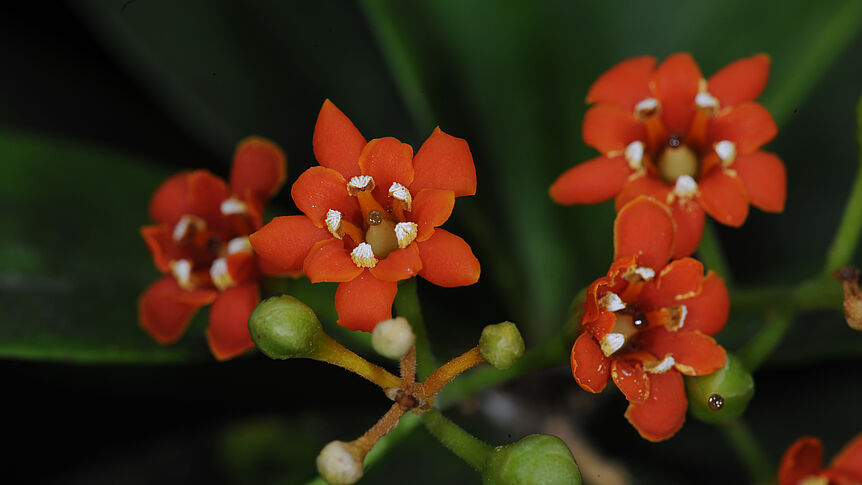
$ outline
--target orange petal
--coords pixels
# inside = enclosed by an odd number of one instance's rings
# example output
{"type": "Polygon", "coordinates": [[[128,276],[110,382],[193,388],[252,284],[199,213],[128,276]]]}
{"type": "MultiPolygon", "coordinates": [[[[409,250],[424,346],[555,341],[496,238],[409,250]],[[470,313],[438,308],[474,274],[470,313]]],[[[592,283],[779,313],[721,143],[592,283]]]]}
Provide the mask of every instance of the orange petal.
{"type": "Polygon", "coordinates": [[[371,274],[378,279],[385,281],[390,281],[395,282],[414,277],[418,275],[423,266],[422,261],[420,258],[417,244],[413,243],[404,248],[397,249],[381,260],[370,270],[371,274]]]}
{"type": "Polygon", "coordinates": [[[477,181],[475,166],[468,144],[465,140],[447,134],[437,127],[421,147],[413,160],[413,165],[415,172],[413,183],[409,188],[413,193],[417,193],[426,188],[453,190],[456,196],[474,195],[476,191],[477,181]]]}
{"type": "Polygon", "coordinates": [[[649,174],[644,175],[630,180],[625,184],[615,201],[615,207],[618,212],[627,204],[636,198],[643,195],[654,199],[662,203],[665,203],[670,192],[671,188],[661,180],[649,174]]]}
{"type": "Polygon", "coordinates": [[[303,271],[312,283],[325,282],[343,282],[352,280],[362,273],[363,269],[354,264],[349,253],[344,247],[344,241],[333,238],[326,240],[319,241],[312,246],[303,264],[303,271]]]}
{"type": "Polygon", "coordinates": [[[157,222],[175,225],[185,215],[195,215],[202,218],[211,225],[218,223],[221,216],[220,207],[223,200],[229,197],[229,192],[226,184],[222,179],[205,170],[198,170],[191,172],[183,172],[167,179],[155,192],[150,202],[149,210],[151,218],[157,222]]]}
{"type": "Polygon", "coordinates": [[[256,255],[251,251],[241,251],[228,256],[226,261],[228,272],[235,284],[242,284],[256,281],[258,276],[258,267],[256,255]]]}
{"type": "Polygon", "coordinates": [[[218,292],[214,290],[196,290],[190,291],[182,289],[171,276],[165,276],[153,283],[140,297],[138,302],[139,320],[141,326],[152,338],[161,344],[169,344],[178,340],[185,331],[193,316],[200,307],[209,304],[218,296],[218,292]]]}
{"type": "Polygon", "coordinates": [[[423,189],[414,197],[413,202],[412,220],[417,224],[417,241],[424,241],[431,237],[435,228],[440,226],[448,220],[453,210],[455,201],[455,194],[452,190],[430,189],[423,189]]]}
{"type": "Polygon", "coordinates": [[[611,152],[622,151],[633,141],[645,141],[646,135],[644,127],[634,116],[631,112],[612,105],[597,105],[589,109],[585,116],[582,128],[583,138],[586,144],[595,148],[603,154],[611,152]]]}
{"type": "Polygon", "coordinates": [[[699,245],[702,236],[705,220],[705,214],[703,209],[699,203],[691,199],[684,201],[678,199],[671,207],[671,211],[677,228],[674,249],[673,258],[678,259],[693,254],[699,245]]]}
{"type": "Polygon", "coordinates": [[[282,216],[275,218],[249,237],[253,249],[269,266],[281,269],[285,272],[296,271],[302,269],[303,263],[311,248],[316,242],[333,237],[327,229],[322,229],[314,225],[308,217],[302,216],[282,216]]]}
{"type": "Polygon", "coordinates": [[[635,105],[642,100],[652,96],[649,85],[656,61],[652,56],[641,56],[622,61],[601,75],[590,88],[586,99],[587,103],[606,103],[618,106],[628,111],[633,111],[635,105]]]}
{"type": "Polygon", "coordinates": [[[708,82],[708,92],[718,99],[722,107],[732,106],[757,99],[765,87],[767,82],[770,66],[770,57],[765,54],[758,54],[751,57],[740,59],[727,65],[712,76],[708,82]]]}
{"type": "Polygon", "coordinates": [[[366,143],[365,139],[353,124],[328,98],[323,104],[316,123],[313,135],[313,151],[316,159],[321,166],[333,169],[342,174],[347,179],[360,174],[358,159],[366,143]]]}
{"type": "Polygon", "coordinates": [[[807,436],[801,438],[792,444],[782,457],[779,467],[778,476],[779,485],[796,485],[803,479],[816,474],[821,470],[823,459],[823,446],[821,442],[817,437],[807,436]]]}
{"type": "Polygon", "coordinates": [[[385,200],[394,181],[407,188],[412,184],[414,177],[414,171],[412,159],[413,155],[413,150],[411,146],[391,137],[372,139],[363,150],[359,158],[359,164],[362,174],[369,175],[374,179],[375,185],[374,193],[377,200],[385,200]]]}
{"type": "Polygon", "coordinates": [[[687,313],[683,329],[690,331],[699,331],[707,335],[715,335],[723,328],[729,315],[730,303],[728,291],[721,277],[710,270],[702,281],[702,288],[699,296],[680,302],[687,307],[687,313]]]}
{"type": "Polygon", "coordinates": [[[830,469],[847,475],[862,483],[862,435],[858,435],[845,446],[842,450],[832,461],[829,467],[830,469]]]}
{"type": "Polygon", "coordinates": [[[591,204],[605,201],[619,194],[629,177],[634,172],[622,156],[612,157],[601,156],[570,168],[559,177],[550,187],[550,196],[556,202],[562,204],[591,204]]]}
{"type": "Polygon", "coordinates": [[[760,104],[748,102],[734,107],[727,111],[724,111],[711,121],[709,128],[709,138],[712,144],[724,140],[729,140],[735,144],[737,153],[744,154],[753,152],[772,139],[777,133],[777,127],[770,113],[760,104]]]}
{"type": "Polygon", "coordinates": [[[454,287],[475,284],[479,279],[481,270],[479,261],[474,255],[469,245],[461,238],[443,229],[437,229],[428,240],[418,243],[419,252],[423,267],[419,274],[427,280],[436,285],[446,287],[454,287]]]}
{"type": "Polygon", "coordinates": [[[338,287],[335,296],[335,307],[338,314],[338,324],[349,329],[371,332],[380,321],[391,319],[391,307],[397,292],[397,283],[379,280],[366,270],[353,280],[341,283],[338,287]]]}
{"type": "Polygon", "coordinates": [[[746,220],[749,208],[747,192],[740,179],[731,172],[723,170],[715,170],[699,182],[699,199],[706,212],[717,221],[723,224],[735,227],[741,226],[746,220]]]}
{"type": "Polygon", "coordinates": [[[347,182],[340,173],[332,169],[320,166],[308,168],[294,183],[291,190],[292,197],[298,208],[310,218],[312,222],[319,227],[325,227],[325,218],[330,209],[339,211],[344,219],[356,223],[361,220],[361,215],[356,198],[350,196],[347,190],[347,182]]]}
{"type": "Polygon", "coordinates": [[[687,331],[685,326],[678,331],[674,332],[660,327],[638,333],[638,346],[655,355],[660,357],[670,354],[674,359],[676,369],[686,375],[696,376],[710,374],[724,366],[726,359],[726,352],[712,337],[696,331],[687,331]]]}
{"type": "Polygon", "coordinates": [[[583,389],[593,393],[600,393],[607,384],[611,362],[609,358],[604,355],[595,339],[589,333],[585,332],[578,337],[573,346],[570,361],[573,375],[576,381],[583,389]]]}
{"type": "Polygon", "coordinates": [[[785,167],[783,163],[776,155],[761,151],[756,151],[752,153],[738,156],[730,168],[736,171],[746,190],[751,204],[765,211],[772,212],[783,212],[785,203],[787,182],[785,167]]]}
{"type": "Polygon", "coordinates": [[[234,194],[242,195],[250,192],[264,200],[271,198],[284,184],[286,176],[286,158],[281,148],[270,140],[260,137],[252,136],[241,141],[237,147],[233,160],[230,176],[231,189],[234,194]]]}
{"type": "Polygon", "coordinates": [[[650,387],[649,396],[645,402],[638,404],[632,403],[628,406],[625,416],[643,438],[655,442],[667,439],[674,435],[682,426],[685,420],[687,405],[682,375],[673,370],[649,376],[650,387]]]}
{"type": "Polygon", "coordinates": [[[658,67],[653,77],[655,97],[661,102],[661,118],[669,133],[684,134],[687,130],[695,111],[694,99],[698,92],[699,83],[702,78],[701,72],[697,64],[688,53],[678,53],[670,56],[658,67]]]}
{"type": "Polygon", "coordinates": [[[649,378],[643,368],[642,364],[636,361],[630,361],[622,358],[618,358],[613,360],[611,368],[611,375],[615,384],[624,395],[629,402],[636,403],[643,403],[647,398],[649,394],[649,378]]]}
{"type": "Polygon", "coordinates": [[[669,209],[663,204],[647,197],[642,196],[629,203],[618,212],[614,225],[614,237],[615,259],[627,256],[637,256],[637,264],[658,270],[664,266],[669,259],[673,251],[675,228],[674,223],[669,209]]]}
{"type": "Polygon", "coordinates": [[[173,227],[167,224],[160,224],[152,226],[145,226],[141,228],[141,234],[147,245],[152,255],[156,268],[161,272],[166,273],[170,271],[170,262],[181,259],[193,259],[188,245],[177,244],[173,237],[173,227]]]}
{"type": "Polygon", "coordinates": [[[257,284],[245,284],[224,290],[214,302],[210,310],[209,325],[206,331],[207,340],[212,354],[221,361],[233,358],[251,349],[254,345],[248,330],[248,319],[260,300],[259,291],[257,284]]]}
{"type": "Polygon", "coordinates": [[[683,300],[697,296],[701,293],[704,270],[702,263],[692,258],[687,257],[682,259],[673,261],[667,265],[659,272],[658,277],[645,284],[640,296],[640,301],[646,309],[657,309],[681,305],[683,300]]]}

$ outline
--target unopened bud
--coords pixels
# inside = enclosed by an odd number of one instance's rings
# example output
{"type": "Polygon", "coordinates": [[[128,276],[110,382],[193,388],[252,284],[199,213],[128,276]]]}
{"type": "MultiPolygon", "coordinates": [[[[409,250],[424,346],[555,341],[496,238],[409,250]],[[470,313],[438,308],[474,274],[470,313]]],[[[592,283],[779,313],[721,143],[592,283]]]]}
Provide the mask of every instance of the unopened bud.
{"type": "Polygon", "coordinates": [[[317,350],[320,342],[326,336],[317,317],[312,309],[296,298],[286,295],[266,299],[258,305],[250,316],[248,324],[250,335],[260,351],[269,357],[275,359],[284,359],[309,356],[317,350]]]}
{"type": "Polygon", "coordinates": [[[549,435],[533,434],[525,437],[517,442],[495,448],[489,457],[483,472],[483,485],[581,485],[582,479],[578,466],[566,444],[557,437],[549,435]]]}
{"type": "Polygon", "coordinates": [[[728,423],[742,414],[745,410],[754,393],[754,382],[752,377],[735,355],[728,353],[724,367],[709,375],[692,377],[688,376],[684,379],[689,403],[689,409],[695,417],[707,423],[720,425],[728,423]]]}
{"type": "Polygon", "coordinates": [[[393,319],[382,321],[374,328],[372,335],[372,345],[376,352],[385,357],[392,359],[401,359],[409,350],[414,345],[416,338],[408,321],[402,317],[398,317],[393,319]]]}
{"type": "Polygon", "coordinates": [[[525,350],[525,346],[524,341],[519,331],[514,323],[506,321],[498,324],[490,325],[486,326],[482,331],[479,342],[479,351],[483,359],[484,359],[497,369],[504,370],[512,366],[523,354],[525,350]]]}
{"type": "Polygon", "coordinates": [[[357,482],[363,475],[363,466],[364,454],[358,445],[341,441],[332,441],[323,448],[317,458],[316,462],[319,474],[329,485],[351,485],[357,482]]]}
{"type": "Polygon", "coordinates": [[[851,328],[858,331],[862,331],[862,292],[859,287],[859,282],[860,274],[858,269],[854,267],[846,267],[835,271],[834,275],[842,282],[844,296],[843,307],[846,321],[851,328]]]}

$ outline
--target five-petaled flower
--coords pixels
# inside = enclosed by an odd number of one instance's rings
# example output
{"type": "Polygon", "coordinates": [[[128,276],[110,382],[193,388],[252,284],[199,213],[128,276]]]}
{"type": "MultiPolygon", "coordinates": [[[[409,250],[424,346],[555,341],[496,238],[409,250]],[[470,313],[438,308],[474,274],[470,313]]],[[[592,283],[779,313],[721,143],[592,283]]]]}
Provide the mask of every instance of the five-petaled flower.
{"type": "Polygon", "coordinates": [[[313,282],[339,282],[334,301],[341,326],[356,330],[372,331],[378,322],[390,319],[398,281],[419,275],[437,285],[450,287],[474,284],[479,278],[480,266],[469,245],[459,237],[439,228],[451,215],[456,197],[476,194],[476,174],[472,156],[466,142],[435,129],[414,157],[412,147],[391,137],[366,140],[346,116],[327,99],[320,110],[313,137],[313,151],[320,166],[311,167],[298,178],[290,191],[294,201],[304,215],[278,217],[250,236],[251,244],[256,252],[288,273],[301,271],[313,282]]]}
{"type": "Polygon", "coordinates": [[[839,454],[834,457],[828,468],[823,468],[823,444],[818,438],[810,436],[802,437],[791,445],[782,458],[779,469],[778,478],[778,485],[857,485],[862,484],[862,435],[857,435],[839,454]]]}
{"type": "Polygon", "coordinates": [[[248,317],[259,301],[259,282],[262,263],[252,250],[247,236],[262,225],[262,212],[267,201],[278,191],[285,181],[286,161],[282,150],[270,141],[257,137],[251,137],[241,141],[236,150],[230,176],[230,187],[222,179],[205,170],[188,171],[172,176],[157,189],[150,203],[149,212],[156,225],[142,227],[141,232],[152,254],[156,267],[165,275],[147,289],[139,298],[139,318],[141,326],[160,344],[173,343],[183,335],[192,317],[200,307],[212,303],[206,335],[212,353],[219,360],[231,359],[254,346],[247,328],[248,317]]]}
{"type": "Polygon", "coordinates": [[[770,60],[762,54],[732,62],[706,81],[690,54],[673,54],[656,68],[656,60],[650,56],[637,57],[621,62],[602,75],[589,90],[587,102],[596,104],[584,115],[583,132],[584,142],[602,152],[601,156],[573,167],[559,177],[550,188],[550,196],[560,204],[596,203],[615,197],[618,210],[639,195],[648,195],[668,204],[677,223],[677,240],[673,257],[678,258],[692,254],[698,245],[703,231],[704,211],[723,224],[740,227],[747,217],[749,203],[765,211],[782,212],[786,194],[786,175],[783,163],[776,155],[758,150],[776,135],[777,128],[769,112],[755,101],[767,82],[770,60]]]}
{"type": "Polygon", "coordinates": [[[602,392],[610,377],[629,402],[626,417],[643,437],[654,442],[670,438],[683,424],[687,407],[682,375],[707,375],[725,365],[726,353],[712,338],[725,324],[729,310],[729,296],[722,279],[711,271],[704,277],[702,263],[689,257],[668,262],[673,252],[675,225],[668,207],[642,195],[621,209],[614,225],[615,260],[607,275],[596,280],[588,287],[582,322],[583,333],[576,339],[571,356],[572,372],[577,383],[586,390],[595,393],[602,392]]]}

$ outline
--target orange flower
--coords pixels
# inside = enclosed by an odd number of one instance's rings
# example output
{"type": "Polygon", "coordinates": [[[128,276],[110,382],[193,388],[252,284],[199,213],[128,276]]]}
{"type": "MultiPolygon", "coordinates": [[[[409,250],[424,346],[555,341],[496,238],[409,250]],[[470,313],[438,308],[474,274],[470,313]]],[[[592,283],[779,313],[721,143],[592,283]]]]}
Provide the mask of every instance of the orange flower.
{"type": "Polygon", "coordinates": [[[678,258],[692,254],[699,244],[704,224],[704,210],[720,223],[739,227],[747,217],[749,203],[765,211],[782,212],[786,194],[786,175],[784,165],[778,157],[758,149],[776,135],[777,128],[769,112],[754,101],[765,87],[771,60],[762,54],[733,62],[706,80],[689,54],[673,54],[656,68],[656,60],[648,55],[621,62],[602,75],[589,90],[587,101],[596,104],[584,115],[583,136],[586,143],[600,151],[603,155],[571,168],[560,176],[550,188],[551,198],[562,204],[596,203],[615,197],[618,210],[640,194],[653,197],[669,205],[677,225],[677,240],[673,257],[678,258]]]}
{"type": "Polygon", "coordinates": [[[828,468],[823,468],[823,446],[820,440],[815,437],[807,436],[799,439],[787,450],[781,460],[778,475],[778,485],[857,485],[862,484],[862,435],[857,435],[832,461],[828,468]]]}
{"type": "Polygon", "coordinates": [[[239,143],[234,157],[229,186],[220,178],[205,170],[185,172],[172,176],[157,189],[150,203],[150,216],[158,224],[143,227],[141,232],[152,254],[156,267],[165,275],[146,290],[139,299],[139,318],[141,326],[160,344],[171,344],[183,335],[192,317],[200,307],[212,303],[206,335],[212,353],[219,360],[231,359],[254,346],[247,329],[248,317],[259,301],[260,262],[252,250],[247,236],[262,225],[262,212],[265,204],[284,184],[286,167],[285,156],[279,147],[264,138],[250,137],[239,143]]]}
{"type": "Polygon", "coordinates": [[[291,191],[294,202],[305,215],[277,217],[249,238],[254,250],[286,273],[301,271],[313,282],[340,282],[334,299],[340,325],[355,330],[372,331],[378,322],[391,318],[391,307],[397,292],[397,282],[418,275],[437,285],[450,287],[474,284],[479,278],[480,266],[467,243],[459,237],[439,228],[451,215],[456,197],[476,194],[476,175],[471,153],[466,142],[435,129],[414,158],[412,147],[390,137],[367,141],[344,114],[327,99],[319,114],[313,137],[314,154],[320,165],[309,169],[298,178],[291,191]]]}
{"type": "Polygon", "coordinates": [[[610,377],[629,402],[626,417],[644,438],[655,442],[671,437],[683,424],[687,407],[682,375],[707,375],[725,365],[726,351],[711,338],[725,325],[729,310],[729,296],[722,279],[711,271],[704,277],[702,263],[689,257],[667,263],[673,253],[674,221],[668,208],[655,200],[641,196],[621,209],[615,222],[615,260],[606,276],[598,279],[588,288],[582,325],[583,331],[572,348],[571,363],[574,378],[581,387],[593,393],[602,392],[610,377]]]}

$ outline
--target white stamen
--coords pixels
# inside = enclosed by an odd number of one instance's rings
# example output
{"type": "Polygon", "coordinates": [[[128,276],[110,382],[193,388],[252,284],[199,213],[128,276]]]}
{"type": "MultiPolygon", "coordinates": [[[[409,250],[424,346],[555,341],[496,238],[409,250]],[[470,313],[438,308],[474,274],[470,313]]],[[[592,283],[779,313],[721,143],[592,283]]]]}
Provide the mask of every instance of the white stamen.
{"type": "Polygon", "coordinates": [[[366,268],[364,267],[371,268],[377,264],[377,260],[374,255],[372,247],[369,243],[364,242],[356,246],[351,253],[351,258],[356,266],[366,268]]]}
{"type": "Polygon", "coordinates": [[[734,160],[736,155],[736,148],[734,143],[730,141],[726,140],[722,140],[714,145],[714,149],[716,153],[722,161],[722,165],[726,167],[731,164],[734,160]]]}
{"type": "Polygon", "coordinates": [[[170,265],[172,273],[180,286],[188,289],[191,285],[191,275],[192,265],[190,261],[186,259],[179,259],[181,260],[172,261],[170,265]]]}
{"type": "Polygon", "coordinates": [[[644,142],[639,141],[633,141],[625,148],[625,158],[632,169],[637,170],[643,169],[644,142]]]}
{"type": "Polygon", "coordinates": [[[188,235],[192,228],[199,230],[203,230],[205,227],[205,221],[198,217],[193,215],[183,215],[175,226],[172,236],[175,241],[180,241],[188,235]]]}
{"type": "Polygon", "coordinates": [[[605,356],[609,356],[611,355],[621,348],[622,348],[625,343],[625,336],[620,333],[609,333],[603,337],[600,343],[601,349],[605,356]]]}
{"type": "Polygon", "coordinates": [[[325,220],[328,229],[331,234],[338,239],[342,238],[341,226],[342,216],[341,212],[336,210],[330,209],[327,213],[325,220]]]}
{"type": "Polygon", "coordinates": [[[395,225],[395,232],[399,247],[404,248],[414,241],[418,232],[418,227],[416,223],[412,222],[402,222],[395,225]]]}
{"type": "Polygon", "coordinates": [[[604,306],[608,311],[615,312],[624,309],[625,305],[619,296],[612,292],[607,292],[600,301],[600,305],[604,306]]]}
{"type": "Polygon", "coordinates": [[[408,211],[412,211],[412,197],[410,191],[405,187],[397,182],[393,182],[389,189],[389,196],[404,203],[404,208],[408,211]]]}
{"type": "Polygon", "coordinates": [[[210,270],[210,275],[214,284],[220,291],[234,285],[234,281],[229,272],[226,258],[217,258],[212,264],[210,270]]]}
{"type": "Polygon", "coordinates": [[[652,114],[659,108],[660,102],[654,98],[650,97],[644,99],[637,103],[634,109],[636,115],[640,117],[646,117],[652,114]]]}
{"type": "Polygon", "coordinates": [[[675,183],[674,192],[677,196],[684,197],[688,197],[694,195],[697,191],[698,187],[696,182],[691,176],[687,175],[680,175],[677,179],[675,183]]]}
{"type": "Polygon", "coordinates": [[[671,369],[675,364],[675,359],[669,354],[664,357],[663,361],[654,362],[650,362],[644,365],[644,369],[648,372],[656,374],[665,372],[671,369]]]}
{"type": "Polygon", "coordinates": [[[677,330],[683,327],[687,314],[687,308],[685,305],[681,305],[680,308],[680,314],[679,321],[677,325],[677,330]]]}
{"type": "Polygon", "coordinates": [[[655,277],[655,272],[652,268],[644,267],[636,267],[633,272],[638,275],[646,281],[648,281],[655,277]]]}
{"type": "Polygon", "coordinates": [[[223,201],[220,208],[222,214],[225,215],[244,214],[248,212],[247,205],[242,201],[235,198],[230,198],[223,201]]]}
{"type": "Polygon", "coordinates": [[[239,237],[231,239],[229,242],[227,250],[229,255],[245,251],[251,251],[252,247],[248,237],[239,237]]]}
{"type": "Polygon", "coordinates": [[[707,92],[699,92],[695,98],[695,104],[700,108],[717,109],[719,105],[719,101],[713,96],[707,92]]]}
{"type": "Polygon", "coordinates": [[[360,191],[373,190],[375,186],[375,183],[372,177],[368,175],[353,176],[348,183],[347,187],[350,194],[352,195],[360,191]]]}

